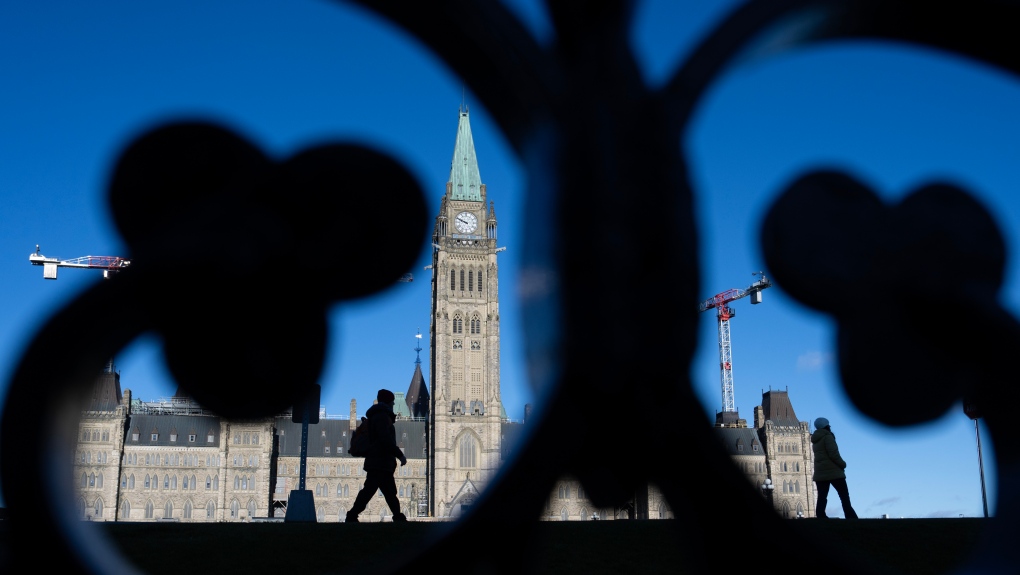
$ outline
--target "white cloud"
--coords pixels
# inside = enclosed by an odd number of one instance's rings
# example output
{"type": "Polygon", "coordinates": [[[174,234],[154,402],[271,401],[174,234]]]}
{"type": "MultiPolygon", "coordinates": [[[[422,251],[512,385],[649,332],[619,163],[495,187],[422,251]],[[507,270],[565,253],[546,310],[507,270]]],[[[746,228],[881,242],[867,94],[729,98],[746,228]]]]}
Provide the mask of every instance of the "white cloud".
{"type": "Polygon", "coordinates": [[[800,355],[797,359],[797,371],[816,371],[833,361],[834,357],[831,352],[811,351],[800,355]]]}

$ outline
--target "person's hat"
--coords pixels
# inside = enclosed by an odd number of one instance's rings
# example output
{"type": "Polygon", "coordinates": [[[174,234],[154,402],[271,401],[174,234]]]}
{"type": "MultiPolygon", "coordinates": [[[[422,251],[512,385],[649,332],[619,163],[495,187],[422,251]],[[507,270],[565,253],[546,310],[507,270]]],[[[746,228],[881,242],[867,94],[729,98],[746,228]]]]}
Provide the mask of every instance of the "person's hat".
{"type": "Polygon", "coordinates": [[[384,389],[379,389],[377,396],[377,400],[382,403],[393,403],[395,399],[394,395],[391,391],[384,389]]]}
{"type": "Polygon", "coordinates": [[[816,429],[822,429],[830,425],[827,419],[823,417],[819,417],[814,421],[814,425],[816,429]]]}

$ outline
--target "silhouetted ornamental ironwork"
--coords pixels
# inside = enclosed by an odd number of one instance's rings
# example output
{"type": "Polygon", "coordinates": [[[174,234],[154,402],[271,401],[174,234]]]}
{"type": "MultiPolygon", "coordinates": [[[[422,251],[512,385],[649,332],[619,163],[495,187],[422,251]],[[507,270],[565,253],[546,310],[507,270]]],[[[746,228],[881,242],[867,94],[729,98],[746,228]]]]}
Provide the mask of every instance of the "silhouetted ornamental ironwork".
{"type": "MultiPolygon", "coordinates": [[[[778,539],[793,533],[734,465],[705,421],[687,375],[695,345],[700,270],[697,233],[684,133],[703,96],[734,62],[781,36],[787,50],[835,39],[885,39],[931,47],[1017,74],[1020,64],[1014,35],[1020,4],[994,0],[939,4],[894,0],[755,0],[736,10],[714,28],[660,89],[645,84],[628,40],[635,2],[547,2],[556,40],[544,48],[505,6],[495,1],[358,2],[405,29],[452,68],[486,106],[528,175],[527,224],[521,279],[529,370],[546,400],[517,456],[448,535],[415,557],[402,557],[392,570],[411,573],[411,563],[441,565],[464,549],[489,547],[487,524],[498,524],[503,549],[529,545],[528,525],[538,519],[560,476],[576,476],[596,507],[621,506],[641,484],[656,483],[677,515],[677,538],[694,570],[709,571],[716,558],[703,536],[737,526],[778,539]],[[630,444],[587,416],[609,399],[634,406],[649,396],[676,408],[675,417],[644,421],[656,442],[630,444]],[[590,282],[588,270],[608,267],[607,274],[662,286],[664,271],[677,281],[643,295],[660,313],[634,316],[612,282],[590,282]],[[687,445],[685,459],[702,473],[696,494],[658,456],[663,445],[687,445]],[[640,220],[615,216],[657,204],[661,225],[646,228],[640,220]],[[591,333],[601,333],[612,355],[586,345],[591,333]],[[574,437],[569,451],[548,438],[574,437]],[[648,335],[639,343],[625,335],[636,328],[648,335]],[[614,227],[590,225],[613,219],[614,227]]],[[[76,382],[90,382],[108,359],[145,331],[162,337],[170,373],[194,398],[223,417],[259,417],[279,414],[319,378],[325,351],[327,306],[384,290],[410,268],[426,237],[427,217],[421,188],[404,166],[386,153],[351,144],[323,145],[274,162],[255,144],[220,126],[179,121],[153,130],[132,142],[119,158],[109,192],[110,209],[133,263],[113,279],[90,288],[56,314],[32,340],[11,380],[0,433],[3,485],[12,520],[36,529],[15,529],[14,551],[33,548],[24,538],[47,541],[48,568],[61,574],[102,568],[110,546],[86,540],[47,488],[51,444],[34,405],[58,405],[76,382]],[[388,198],[395,234],[374,237],[389,259],[358,262],[359,251],[343,250],[343,237],[369,230],[339,229],[326,220],[369,208],[356,190],[370,185],[388,198]],[[240,281],[262,305],[256,317],[229,296],[240,281]],[[318,275],[279,274],[274,263],[286,255],[295,267],[316,267],[318,275]],[[239,256],[212,263],[201,255],[210,244],[239,256]],[[245,402],[222,382],[246,380],[245,402]],[[105,309],[112,321],[94,324],[94,309],[105,309]],[[254,353],[262,359],[256,369],[240,359],[254,353]],[[345,261],[320,259],[321,253],[342,253],[345,261]],[[374,274],[347,275],[370,266],[374,274]]],[[[996,445],[1006,445],[1018,392],[1004,366],[984,359],[1018,348],[1018,322],[996,303],[1005,259],[1003,238],[986,211],[965,190],[935,182],[890,207],[847,172],[812,171],[790,186],[768,211],[761,232],[770,275],[796,300],[831,315],[838,324],[840,370],[848,396],[864,414],[892,426],[929,422],[963,397],[980,408],[996,445]],[[929,392],[917,395],[900,376],[905,345],[914,358],[912,378],[923,377],[929,392]],[[885,351],[893,332],[901,335],[896,356],[885,351]],[[909,393],[911,410],[895,409],[909,393]],[[862,231],[860,221],[885,221],[862,231]]],[[[1020,502],[1009,490],[1020,478],[1013,450],[997,452],[1001,496],[995,524],[967,569],[1006,574],[1014,569],[1010,534],[1020,530],[1020,502]]],[[[875,568],[816,541],[783,558],[783,569],[867,574],[875,568]]],[[[527,572],[526,553],[510,552],[490,569],[508,573],[527,572]]],[[[727,559],[757,561],[753,546],[737,546],[727,559]]],[[[347,218],[348,226],[364,225],[364,218],[347,218]]]]}

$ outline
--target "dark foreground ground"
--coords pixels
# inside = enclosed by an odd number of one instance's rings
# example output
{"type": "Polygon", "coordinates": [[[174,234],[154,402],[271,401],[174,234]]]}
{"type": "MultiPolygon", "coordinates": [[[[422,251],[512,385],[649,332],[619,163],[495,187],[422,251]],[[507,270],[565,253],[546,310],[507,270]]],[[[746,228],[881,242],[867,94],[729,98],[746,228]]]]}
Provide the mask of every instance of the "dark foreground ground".
{"type": "MultiPolygon", "coordinates": [[[[395,557],[408,556],[419,543],[440,535],[448,526],[434,523],[380,524],[207,524],[120,523],[82,525],[108,534],[128,559],[146,573],[184,575],[203,573],[375,573],[395,557]]],[[[784,564],[803,574],[831,572],[824,564],[805,571],[794,566],[799,549],[822,540],[835,542],[838,549],[878,567],[873,571],[908,574],[938,574],[951,572],[968,558],[989,519],[867,519],[855,521],[798,520],[793,540],[781,540],[734,525],[732,531],[705,537],[714,552],[718,544],[718,559],[710,572],[731,573],[787,572],[784,564]]],[[[701,573],[685,560],[687,535],[671,521],[610,521],[604,522],[540,522],[533,527],[535,545],[520,570],[533,573],[701,573]]],[[[421,566],[420,572],[461,573],[488,572],[479,564],[521,554],[501,544],[502,535],[496,527],[485,548],[465,549],[442,561],[443,565],[421,566]]],[[[0,522],[0,556],[11,557],[11,522],[0,522]]]]}

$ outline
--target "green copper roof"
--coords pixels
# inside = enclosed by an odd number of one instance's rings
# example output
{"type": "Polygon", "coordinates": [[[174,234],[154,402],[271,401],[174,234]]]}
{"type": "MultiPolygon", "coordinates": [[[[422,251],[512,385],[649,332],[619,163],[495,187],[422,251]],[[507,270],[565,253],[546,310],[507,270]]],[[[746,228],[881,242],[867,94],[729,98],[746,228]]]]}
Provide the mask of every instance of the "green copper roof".
{"type": "Polygon", "coordinates": [[[484,201],[481,194],[481,181],[469,120],[469,112],[465,109],[461,109],[459,116],[458,129],[453,157],[451,164],[450,180],[452,200],[484,201]]]}

